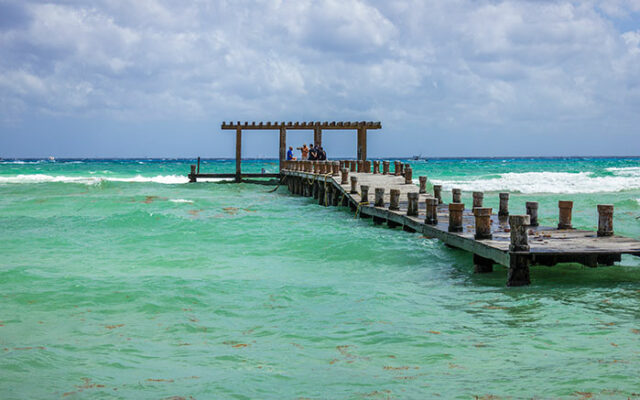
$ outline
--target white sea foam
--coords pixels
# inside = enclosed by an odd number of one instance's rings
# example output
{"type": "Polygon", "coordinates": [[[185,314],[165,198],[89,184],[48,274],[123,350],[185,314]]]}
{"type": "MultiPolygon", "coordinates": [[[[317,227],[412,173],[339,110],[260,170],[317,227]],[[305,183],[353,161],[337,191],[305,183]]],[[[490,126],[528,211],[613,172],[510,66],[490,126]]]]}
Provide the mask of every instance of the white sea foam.
{"type": "Polygon", "coordinates": [[[613,167],[605,169],[610,172],[611,172],[615,175],[619,176],[623,176],[640,177],[640,167],[613,167]]]}
{"type": "Polygon", "coordinates": [[[170,202],[177,203],[185,203],[192,204],[193,202],[192,200],[182,199],[169,199],[170,202]]]}
{"type": "Polygon", "coordinates": [[[16,184],[33,183],[50,183],[54,182],[67,183],[75,183],[91,185],[98,184],[104,181],[121,182],[133,182],[140,183],[149,182],[163,184],[179,184],[188,183],[188,177],[177,175],[160,175],[153,177],[144,177],[140,175],[125,178],[92,176],[66,176],[62,175],[56,176],[41,174],[21,174],[13,176],[0,176],[0,183],[16,184]]]}
{"type": "Polygon", "coordinates": [[[573,173],[559,172],[528,172],[524,173],[508,173],[500,174],[499,177],[487,178],[478,177],[471,180],[441,180],[433,179],[433,183],[443,185],[443,190],[449,190],[455,187],[467,191],[506,191],[526,193],[593,193],[616,192],[633,189],[640,189],[640,176],[617,174],[621,176],[596,177],[590,172],[573,173]]]}

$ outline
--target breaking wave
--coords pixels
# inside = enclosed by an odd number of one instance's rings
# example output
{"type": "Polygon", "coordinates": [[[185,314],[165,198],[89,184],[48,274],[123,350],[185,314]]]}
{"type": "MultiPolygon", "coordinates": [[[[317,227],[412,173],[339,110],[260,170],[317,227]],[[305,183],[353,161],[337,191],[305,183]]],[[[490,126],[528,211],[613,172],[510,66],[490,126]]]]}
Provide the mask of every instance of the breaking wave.
{"type": "Polygon", "coordinates": [[[92,185],[98,184],[105,181],[118,182],[133,182],[140,183],[149,182],[163,184],[179,184],[188,183],[188,177],[177,175],[160,175],[153,177],[146,177],[139,175],[130,178],[83,176],[67,176],[63,175],[55,176],[43,174],[21,174],[14,176],[0,176],[0,184],[4,183],[8,184],[59,183],[74,183],[92,185]]]}
{"type": "Polygon", "coordinates": [[[557,194],[570,193],[595,193],[616,192],[634,189],[640,189],[640,167],[632,168],[607,169],[615,176],[593,176],[592,172],[569,173],[565,172],[540,172],[506,173],[490,178],[479,178],[464,180],[432,180],[433,183],[443,185],[443,189],[449,190],[455,187],[467,191],[505,191],[525,193],[552,193],[557,194]]]}

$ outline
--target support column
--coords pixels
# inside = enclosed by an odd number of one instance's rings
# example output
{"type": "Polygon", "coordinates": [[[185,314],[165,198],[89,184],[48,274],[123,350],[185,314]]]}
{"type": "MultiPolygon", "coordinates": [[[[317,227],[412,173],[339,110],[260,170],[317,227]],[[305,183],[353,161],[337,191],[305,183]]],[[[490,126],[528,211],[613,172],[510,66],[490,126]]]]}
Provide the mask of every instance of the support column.
{"type": "Polygon", "coordinates": [[[282,127],[280,128],[279,137],[279,159],[280,171],[284,170],[283,169],[283,163],[286,159],[286,128],[282,127]]]}
{"type": "Polygon", "coordinates": [[[598,215],[599,215],[598,222],[598,227],[597,236],[602,237],[613,236],[614,233],[613,228],[613,219],[614,205],[597,205],[598,215]]]}
{"type": "Polygon", "coordinates": [[[238,127],[236,130],[236,166],[235,181],[240,183],[241,179],[241,161],[242,133],[242,129],[238,127]]]}
{"type": "Polygon", "coordinates": [[[315,128],[314,126],[314,145],[321,146],[322,146],[322,130],[320,127],[316,126],[315,128]]]}
{"type": "Polygon", "coordinates": [[[485,258],[475,254],[473,254],[474,272],[479,273],[486,273],[493,272],[493,260],[485,258]]]}
{"type": "Polygon", "coordinates": [[[363,127],[359,127],[357,130],[357,160],[367,160],[367,130],[363,127]]]}
{"type": "Polygon", "coordinates": [[[522,286],[531,284],[529,266],[530,262],[528,253],[530,248],[528,244],[527,229],[531,218],[527,215],[511,215],[509,218],[511,240],[509,249],[510,263],[508,271],[507,286],[522,286]]]}

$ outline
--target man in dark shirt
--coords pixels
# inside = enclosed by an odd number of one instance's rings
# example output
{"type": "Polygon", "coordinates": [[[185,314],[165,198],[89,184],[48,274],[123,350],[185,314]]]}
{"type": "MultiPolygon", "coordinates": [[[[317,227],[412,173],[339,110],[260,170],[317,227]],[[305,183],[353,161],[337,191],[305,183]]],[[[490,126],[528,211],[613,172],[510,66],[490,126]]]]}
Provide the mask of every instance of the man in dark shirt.
{"type": "Polygon", "coordinates": [[[318,160],[318,150],[317,146],[310,146],[309,159],[310,160],[318,160]]]}
{"type": "Polygon", "coordinates": [[[327,160],[326,153],[322,147],[321,146],[319,147],[318,158],[320,160],[327,160]]]}

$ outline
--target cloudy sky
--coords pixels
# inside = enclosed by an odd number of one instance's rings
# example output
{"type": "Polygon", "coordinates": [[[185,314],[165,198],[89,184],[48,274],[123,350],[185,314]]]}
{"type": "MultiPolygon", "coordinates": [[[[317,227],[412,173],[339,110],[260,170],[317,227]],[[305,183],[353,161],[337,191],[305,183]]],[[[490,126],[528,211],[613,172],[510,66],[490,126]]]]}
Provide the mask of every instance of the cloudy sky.
{"type": "MultiPolygon", "coordinates": [[[[150,157],[233,156],[233,135],[219,130],[222,120],[286,121],[381,120],[384,129],[369,135],[369,156],[616,155],[640,155],[640,0],[577,1],[387,0],[91,0],[60,0],[56,1],[0,0],[0,157],[150,157]]],[[[277,156],[277,133],[255,132],[245,134],[244,156],[277,156]]],[[[326,132],[323,139],[330,156],[355,155],[355,135],[348,132],[326,132]]],[[[289,133],[290,145],[311,141],[311,133],[289,133]]]]}

